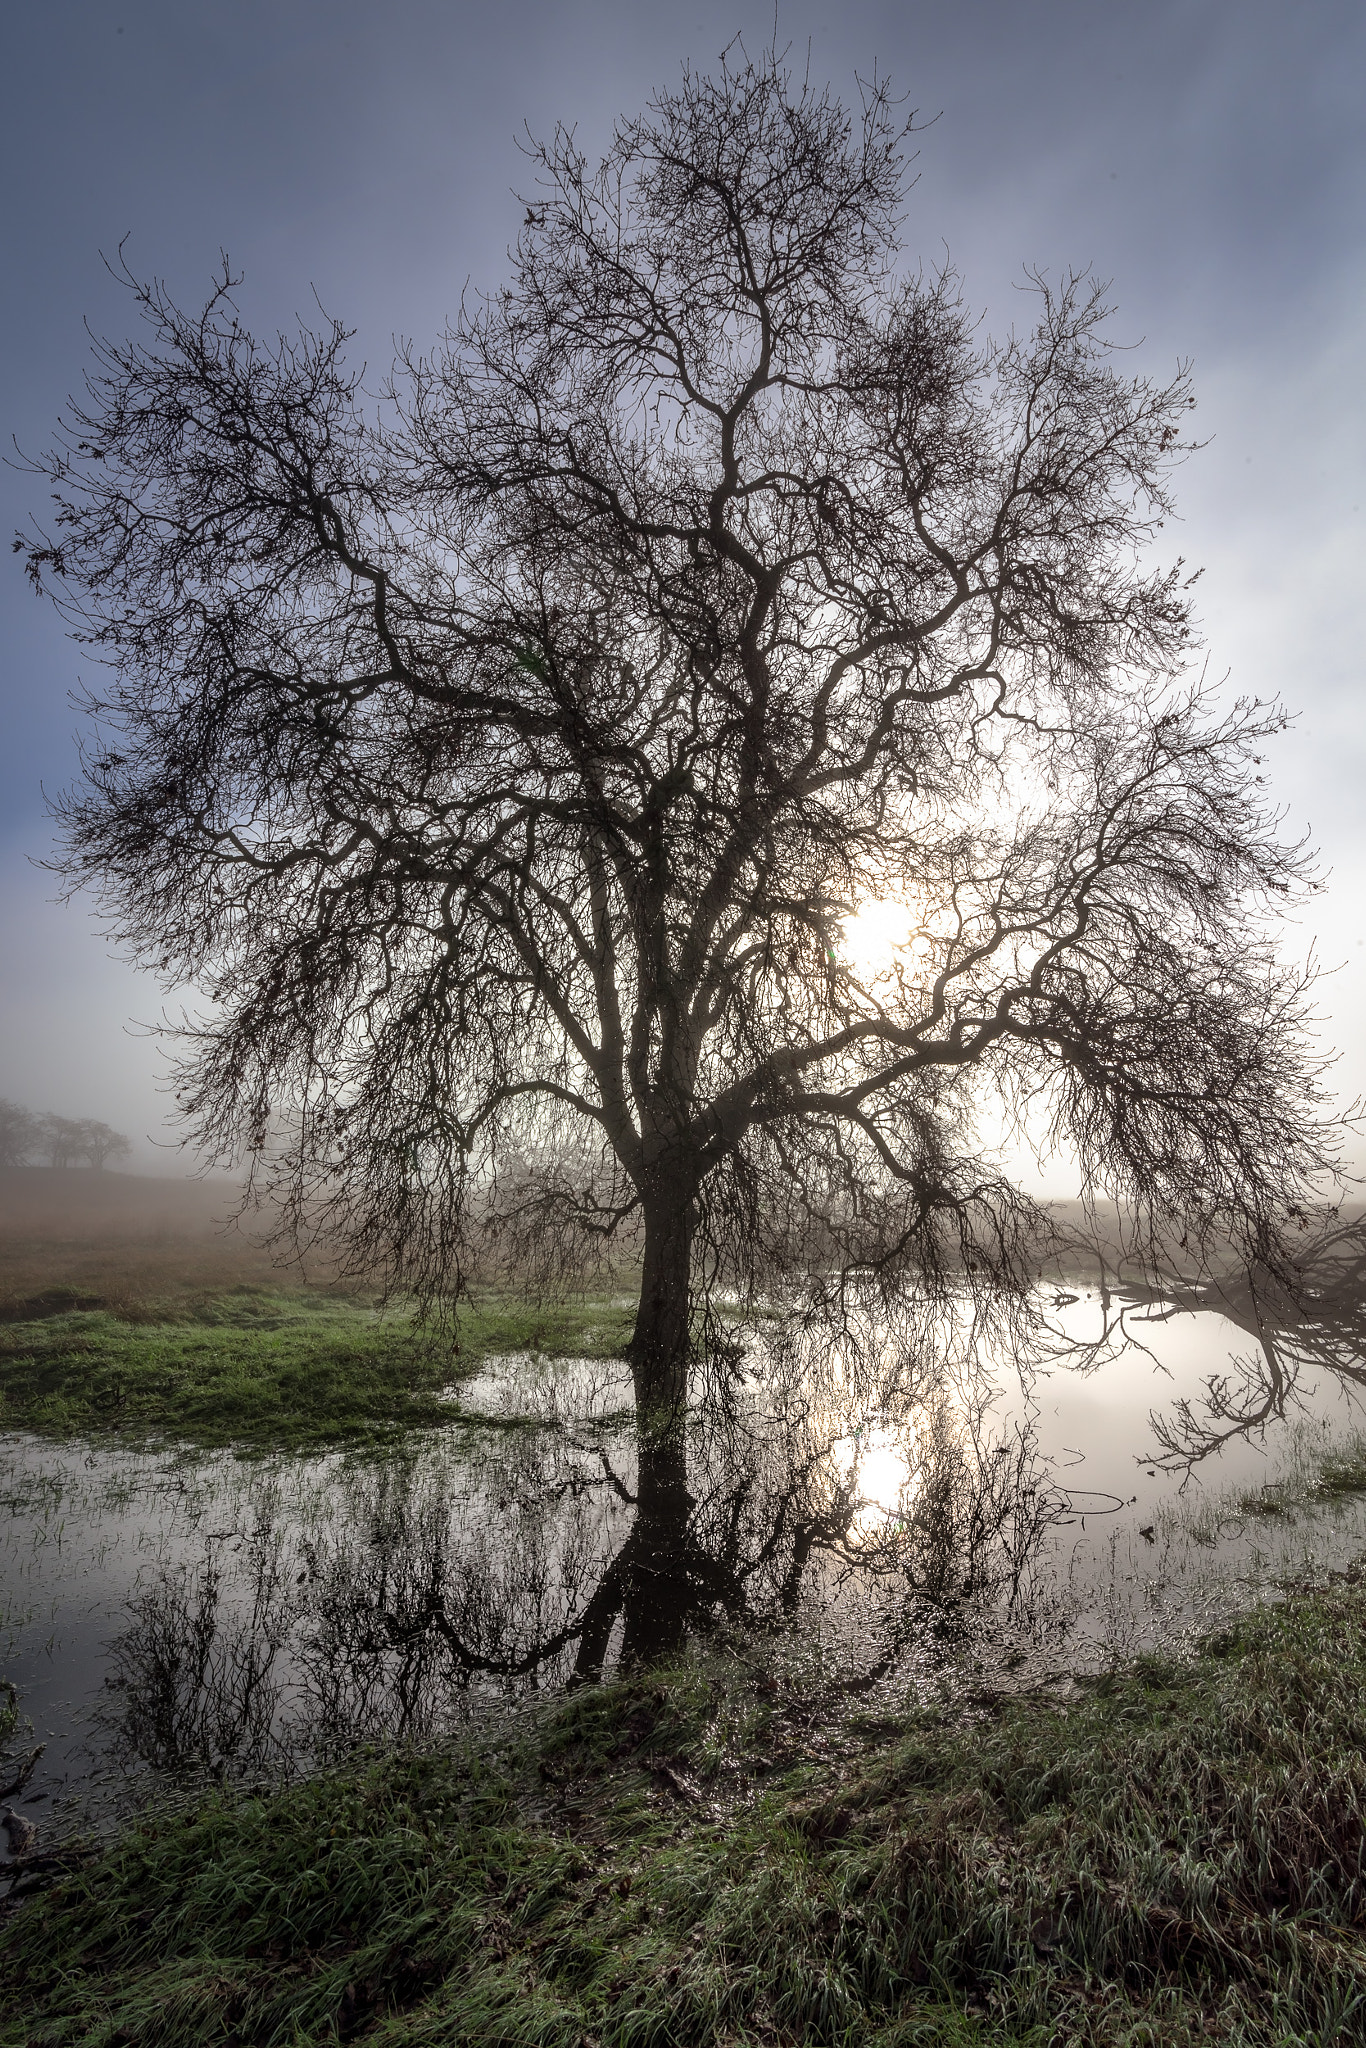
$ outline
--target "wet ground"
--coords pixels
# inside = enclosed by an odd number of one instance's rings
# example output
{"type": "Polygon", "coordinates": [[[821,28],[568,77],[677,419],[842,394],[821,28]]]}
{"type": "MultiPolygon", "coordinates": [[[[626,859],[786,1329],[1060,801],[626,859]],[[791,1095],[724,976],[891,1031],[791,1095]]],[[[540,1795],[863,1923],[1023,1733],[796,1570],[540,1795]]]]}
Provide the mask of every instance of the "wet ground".
{"type": "Polygon", "coordinates": [[[152,1785],[278,1777],[370,1740],[425,1737],[537,1691],[596,1676],[628,1656],[698,1638],[762,1640],[833,1715],[849,1700],[1048,1684],[1174,1640],[1285,1584],[1320,1576],[1366,1547],[1360,1410],[1323,1374],[1297,1413],[1255,1441],[1237,1438],[1190,1476],[1154,1464],[1151,1421],[1248,1348],[1244,1335],[1217,1316],[1134,1307],[1125,1340],[1103,1346],[1091,1371],[1078,1372],[1101,1305],[1083,1290],[1057,1305],[1056,1326],[1070,1340],[1022,1386],[1017,1374],[850,1391],[851,1379],[753,1348],[725,1419],[694,1424],[672,1483],[640,1470],[629,1420],[629,1387],[619,1362],[514,1357],[450,1392],[458,1421],[383,1452],[257,1459],[65,1445],[17,1435],[0,1442],[0,1652],[25,1722],[7,1778],[43,1746],[13,1805],[51,1837],[115,1814],[152,1785]],[[1320,1485],[1326,1456],[1340,1483],[1320,1485]]]}

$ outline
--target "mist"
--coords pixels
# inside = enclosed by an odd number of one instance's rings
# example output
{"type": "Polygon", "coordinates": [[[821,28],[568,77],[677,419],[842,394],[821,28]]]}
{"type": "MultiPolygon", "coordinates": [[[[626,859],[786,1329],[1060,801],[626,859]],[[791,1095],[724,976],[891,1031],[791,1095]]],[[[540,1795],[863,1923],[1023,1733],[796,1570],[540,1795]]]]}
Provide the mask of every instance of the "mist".
{"type": "MultiPolygon", "coordinates": [[[[1285,698],[1298,721],[1267,767],[1288,823],[1319,846],[1328,887],[1290,943],[1331,970],[1321,989],[1322,1036],[1345,1100],[1360,1091],[1366,971],[1355,906],[1366,872],[1358,793],[1363,769],[1353,586],[1362,543],[1363,397],[1352,367],[1362,330],[1363,142],[1354,98],[1366,34],[1357,8],[1159,4],[1138,19],[1081,5],[904,7],[787,5],[777,15],[779,43],[847,96],[860,73],[889,74],[923,125],[906,234],[929,266],[949,251],[988,327],[1009,325],[1026,265],[1087,267],[1108,280],[1134,363],[1164,373],[1192,358],[1204,449],[1177,480],[1181,527],[1171,548],[1205,570],[1199,593],[1211,668],[1233,694],[1285,698]]],[[[465,292],[503,279],[527,173],[518,138],[569,120],[590,155],[606,141],[612,120],[690,62],[706,67],[737,31],[759,49],[774,35],[768,8],[699,6],[675,16],[610,5],[487,10],[408,3],[378,17],[354,5],[184,9],[130,2],[115,15],[90,3],[17,15],[6,30],[9,69],[20,85],[5,131],[6,425],[24,449],[40,448],[88,364],[85,330],[125,332],[131,308],[101,260],[118,252],[195,303],[224,249],[241,273],[244,318],[269,332],[322,305],[358,328],[353,351],[381,372],[396,334],[428,343],[465,292]]],[[[135,1140],[131,1170],[184,1173],[155,1027],[200,1002],[126,965],[89,899],[55,903],[45,799],[78,773],[76,689],[99,686],[99,663],[32,600],[16,562],[0,587],[5,745],[0,776],[0,1096],[103,1119],[135,1140]]],[[[36,481],[11,466],[0,484],[11,529],[46,509],[36,481]]],[[[1072,1192],[1065,1160],[1044,1170],[1045,1192],[1072,1192]]]]}

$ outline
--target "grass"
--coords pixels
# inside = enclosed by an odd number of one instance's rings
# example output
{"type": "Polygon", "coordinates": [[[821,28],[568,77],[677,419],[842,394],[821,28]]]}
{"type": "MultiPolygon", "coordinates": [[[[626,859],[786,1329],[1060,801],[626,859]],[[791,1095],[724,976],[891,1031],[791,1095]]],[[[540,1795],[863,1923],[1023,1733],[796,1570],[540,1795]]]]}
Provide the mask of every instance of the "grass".
{"type": "Polygon", "coordinates": [[[1359,1430],[1344,1434],[1336,1417],[1317,1420],[1303,1419],[1289,1427],[1270,1477],[1259,1486],[1242,1485],[1171,1501],[1158,1511],[1169,1535],[1182,1534],[1198,1544],[1211,1548],[1228,1534],[1259,1523],[1294,1523],[1301,1515],[1348,1502],[1366,1493],[1366,1435],[1359,1430]]]}
{"type": "Polygon", "coordinates": [[[190,1812],[150,1815],[101,1858],[14,1909],[0,1939],[2,2048],[318,2044],[353,2038],[393,2048],[691,2048],[713,2043],[945,2048],[1007,2041],[1037,2048],[1175,2048],[1213,2041],[1282,2048],[1366,2041],[1366,1590],[1352,1580],[1245,1620],[1181,1664],[1146,1661],[1061,1703],[997,1700],[968,1721],[896,1714],[817,1737],[803,1705],[757,1667],[697,1663],[573,1695],[512,1734],[430,1754],[392,1752],[266,1797],[213,1795],[190,1812]]]}
{"type": "Polygon", "coordinates": [[[117,1307],[66,1306],[82,1298],[75,1288],[12,1304],[29,1319],[0,1322],[0,1429],[24,1429],[55,1437],[106,1437],[291,1450],[374,1441],[399,1429],[446,1424],[459,1417],[459,1406],[438,1397],[492,1355],[527,1350],[596,1355],[619,1350],[630,1331],[625,1312],[602,1303],[540,1307],[515,1298],[486,1298],[462,1315],[457,1343],[423,1330],[405,1316],[381,1317],[363,1303],[320,1292],[239,1285],[216,1293],[118,1301],[117,1307]]]}
{"type": "Polygon", "coordinates": [[[248,1232],[218,1228],[215,1219],[232,1210],[237,1192],[229,1186],[108,1174],[23,1169],[0,1174],[0,1430],[26,1429],[53,1436],[293,1451],[383,1440],[402,1429],[451,1423],[460,1410],[437,1396],[496,1354],[518,1351],[610,1356],[629,1336],[628,1317],[602,1301],[546,1307],[488,1290],[461,1315],[457,1346],[421,1330],[405,1315],[378,1316],[361,1291],[329,1286],[325,1260],[306,1279],[304,1268],[280,1268],[248,1232]]]}
{"type": "MultiPolygon", "coordinates": [[[[269,1253],[241,1231],[212,1229],[199,1212],[211,1207],[195,1184],[150,1184],[158,1206],[152,1213],[114,1209],[110,1215],[53,1212],[40,1198],[20,1201],[15,1193],[16,1174],[0,1175],[0,1322],[21,1320],[26,1303],[56,1292],[101,1301],[118,1313],[134,1315],[153,1308],[173,1309],[244,1284],[274,1290],[299,1283],[296,1272],[286,1281],[269,1253]],[[173,1227],[177,1204],[183,1213],[183,1228],[173,1227]]],[[[85,1176],[90,1180],[123,1180],[123,1176],[85,1176]]]]}
{"type": "Polygon", "coordinates": [[[1313,1442],[1309,1431],[1301,1433],[1306,1440],[1288,1471],[1258,1489],[1245,1491],[1237,1497],[1236,1507],[1245,1514],[1264,1517],[1282,1516],[1366,1492],[1366,1438],[1359,1433],[1330,1445],[1313,1442]]]}

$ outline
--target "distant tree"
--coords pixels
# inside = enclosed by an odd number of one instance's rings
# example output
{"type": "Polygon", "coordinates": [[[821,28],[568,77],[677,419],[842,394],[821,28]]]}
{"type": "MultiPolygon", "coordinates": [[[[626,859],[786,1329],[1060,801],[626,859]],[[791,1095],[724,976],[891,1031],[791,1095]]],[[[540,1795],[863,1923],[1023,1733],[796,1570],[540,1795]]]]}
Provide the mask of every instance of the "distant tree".
{"type": "Polygon", "coordinates": [[[27,1164],[29,1154],[37,1148],[41,1138],[41,1122],[35,1115],[9,1100],[0,1098],[0,1168],[12,1168],[27,1164]]]}
{"type": "Polygon", "coordinates": [[[52,1112],[44,1112],[40,1120],[40,1144],[52,1168],[69,1168],[84,1155],[82,1127],[78,1121],[62,1117],[52,1112]]]}
{"type": "Polygon", "coordinates": [[[68,1168],[80,1161],[94,1169],[103,1169],[111,1158],[127,1156],[132,1150],[130,1140],[104,1123],[93,1119],[68,1119],[47,1111],[40,1119],[34,1119],[35,1137],[33,1141],[46,1152],[50,1165],[55,1168],[68,1168]]]}
{"type": "Polygon", "coordinates": [[[804,1280],[836,1311],[855,1285],[892,1305],[967,1285],[984,1299],[1027,1286],[1033,1211],[985,1157],[982,1103],[1034,1104],[1095,1187],[1283,1269],[1282,1225],[1331,1158],[1297,974],[1277,964],[1269,919],[1309,878],[1264,803],[1260,758],[1282,715],[1245,704],[1219,715],[1194,681],[1191,576],[1151,562],[1193,401],[1184,371],[1165,386],[1127,373],[1107,342],[1098,284],[1033,278],[1033,331],[984,341],[950,271],[897,270],[907,134],[884,84],[867,87],[853,121],[828,95],[741,55],[656,97],[593,169],[564,130],[540,148],[511,284],[466,309],[430,356],[403,355],[376,413],[335,325],[263,346],[239,322],[229,275],[197,316],[130,278],[150,339],[101,345],[88,393],[42,470],[56,485],[56,527],[25,541],[28,571],[110,666],[83,788],[65,807],[70,882],[94,884],[133,956],[205,989],[213,1010],[184,1046],[183,1109],[203,1145],[254,1150],[301,1212],[322,1196],[360,1261],[427,1290],[456,1289],[492,1225],[555,1241],[566,1264],[634,1231],[644,1274],[631,1354],[639,1410],[661,1442],[684,1401],[696,1304],[804,1280]],[[900,907],[902,943],[864,953],[853,920],[868,902],[900,907]]]}
{"type": "Polygon", "coordinates": [[[102,1171],[111,1159],[127,1157],[133,1151],[130,1140],[104,1123],[94,1119],[82,1119],[78,1126],[80,1134],[80,1154],[91,1168],[102,1171]]]}

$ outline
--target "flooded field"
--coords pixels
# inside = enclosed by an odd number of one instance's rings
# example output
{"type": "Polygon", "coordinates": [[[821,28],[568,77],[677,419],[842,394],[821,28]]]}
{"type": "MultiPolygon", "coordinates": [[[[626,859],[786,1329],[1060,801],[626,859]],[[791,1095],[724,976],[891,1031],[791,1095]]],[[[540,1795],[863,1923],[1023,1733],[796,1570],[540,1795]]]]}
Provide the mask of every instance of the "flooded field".
{"type": "MultiPolygon", "coordinates": [[[[25,1723],[7,1777],[29,1769],[15,1804],[50,1837],[115,1815],[154,1785],[287,1777],[366,1742],[425,1737],[655,1651],[762,1640],[772,1665],[798,1677],[817,1711],[835,1717],[850,1702],[1050,1685],[1177,1639],[1284,1585],[1319,1577],[1366,1547],[1361,1416],[1332,1374],[1303,1387],[1304,1405],[1257,1441],[1238,1437],[1188,1475],[1154,1464],[1151,1412],[1168,1413],[1247,1347],[1243,1332],[1212,1313],[1173,1315],[1135,1304],[1126,1332],[1087,1373],[1062,1360],[1030,1377],[885,1387],[871,1399],[755,1343],[726,1417],[694,1421],[672,1484],[642,1483],[631,1425],[629,1381],[619,1361],[513,1354],[449,1389],[450,1423],[378,1448],[290,1456],[133,1449],[12,1434],[0,1441],[0,1649],[25,1723]]],[[[1084,1357],[1099,1298],[1085,1293],[1062,1300],[1058,1321],[1084,1357]]]]}

